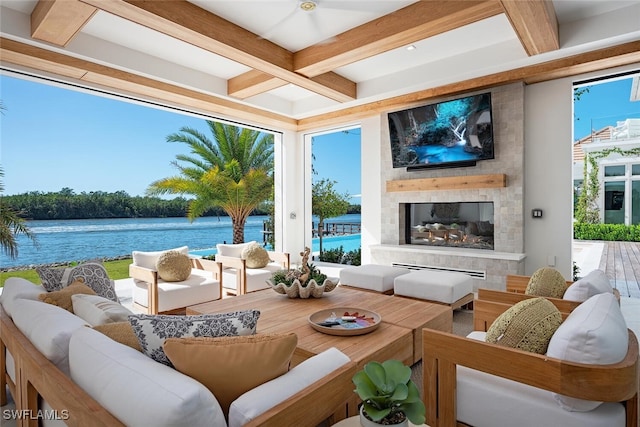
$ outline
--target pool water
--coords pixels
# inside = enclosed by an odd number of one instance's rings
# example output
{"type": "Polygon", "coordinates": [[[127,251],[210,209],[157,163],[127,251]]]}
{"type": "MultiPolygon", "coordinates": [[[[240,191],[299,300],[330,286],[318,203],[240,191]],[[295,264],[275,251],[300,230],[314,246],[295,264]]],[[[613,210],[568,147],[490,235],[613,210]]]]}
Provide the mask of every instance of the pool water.
{"type": "MultiPolygon", "coordinates": [[[[323,238],[323,250],[336,249],[342,246],[345,253],[356,250],[361,248],[361,234],[349,234],[351,235],[333,236],[328,236],[323,238]]],[[[214,255],[217,251],[216,248],[206,248],[208,249],[194,250],[188,252],[193,255],[204,256],[214,255]]],[[[312,252],[315,253],[319,252],[319,238],[312,238],[312,252]]]]}

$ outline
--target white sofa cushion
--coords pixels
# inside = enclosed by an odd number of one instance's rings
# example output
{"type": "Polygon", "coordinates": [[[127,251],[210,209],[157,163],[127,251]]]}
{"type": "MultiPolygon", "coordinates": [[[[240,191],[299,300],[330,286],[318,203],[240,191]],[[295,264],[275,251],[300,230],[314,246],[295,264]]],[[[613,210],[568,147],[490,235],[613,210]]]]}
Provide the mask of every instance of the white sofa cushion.
{"type": "MultiPolygon", "coordinates": [[[[482,372],[459,366],[457,370],[457,419],[476,427],[490,427],[508,425],[515,425],[524,427],[553,426],[574,427],[625,426],[625,409],[621,403],[604,403],[591,412],[568,412],[558,406],[552,392],[519,383],[482,372]]],[[[485,342],[486,332],[473,331],[466,337],[485,342]]]]}
{"type": "Polygon", "coordinates": [[[102,325],[108,323],[128,321],[128,316],[135,313],[118,303],[98,295],[74,294],[71,298],[74,314],[84,320],[92,326],[102,325]]]}
{"type": "Polygon", "coordinates": [[[176,251],[183,254],[188,255],[188,245],[180,247],[163,251],[132,251],[132,261],[134,265],[153,270],[157,269],[156,268],[156,264],[160,256],[164,253],[168,251],[176,251]]]}
{"type": "Polygon", "coordinates": [[[91,328],[81,328],[73,333],[70,343],[71,378],[101,405],[124,424],[130,426],[180,427],[205,426],[225,426],[226,422],[220,406],[213,395],[203,385],[171,368],[155,362],[136,350],[116,342],[91,328]]]}
{"type": "Polygon", "coordinates": [[[592,271],[582,278],[570,285],[566,290],[562,299],[573,301],[583,302],[595,295],[602,293],[613,293],[613,288],[611,285],[609,280],[604,271],[597,269],[592,271]]]}
{"type": "MultiPolygon", "coordinates": [[[[616,298],[612,293],[604,293],[593,296],[575,308],[553,335],[548,345],[547,356],[579,363],[600,365],[617,363],[623,360],[628,350],[628,333],[625,321],[616,298]]],[[[569,411],[590,411],[598,406],[601,402],[582,400],[556,394],[556,399],[563,408],[569,411]]]]}
{"type": "Polygon", "coordinates": [[[15,301],[13,320],[16,326],[31,342],[39,351],[65,374],[69,376],[69,339],[74,331],[88,325],[84,320],[61,308],[42,302],[23,299],[15,301]]]}
{"type": "MultiPolygon", "coordinates": [[[[221,298],[220,282],[215,280],[212,272],[198,269],[192,269],[191,274],[188,279],[182,282],[167,282],[158,278],[158,290],[159,294],[158,303],[158,311],[163,312],[211,301],[217,300],[221,298]]],[[[139,280],[133,280],[132,293],[133,301],[138,304],[144,307],[148,307],[149,292],[147,283],[139,280]]]]}
{"type": "Polygon", "coordinates": [[[283,375],[259,386],[243,394],[232,403],[229,412],[229,427],[241,427],[278,404],[312,384],[350,361],[347,356],[335,348],[331,348],[306,360],[283,375]]]}
{"type": "Polygon", "coordinates": [[[476,427],[517,426],[522,427],[556,426],[569,427],[622,427],[626,425],[624,404],[606,402],[591,412],[568,412],[557,405],[552,392],[502,378],[482,372],[459,366],[457,370],[457,420],[476,427]]]}
{"type": "Polygon", "coordinates": [[[21,299],[38,300],[39,295],[45,293],[46,291],[43,286],[35,284],[25,279],[17,277],[9,277],[5,282],[0,298],[0,302],[3,308],[11,318],[13,317],[14,309],[14,304],[16,300],[21,299]]]}

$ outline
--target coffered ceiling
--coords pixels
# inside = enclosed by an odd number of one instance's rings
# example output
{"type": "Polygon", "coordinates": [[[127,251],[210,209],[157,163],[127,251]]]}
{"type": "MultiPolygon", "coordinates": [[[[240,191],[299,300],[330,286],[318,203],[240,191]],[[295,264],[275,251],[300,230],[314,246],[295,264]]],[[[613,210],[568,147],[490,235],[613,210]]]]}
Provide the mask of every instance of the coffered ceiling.
{"type": "Polygon", "coordinates": [[[585,66],[584,71],[640,61],[640,1],[603,0],[471,0],[437,1],[384,0],[310,1],[288,0],[0,0],[0,60],[4,69],[32,72],[90,87],[98,87],[256,122],[293,126],[312,119],[360,108],[367,108],[395,97],[421,97],[424,91],[510,71],[527,70],[521,77],[535,79],[530,67],[541,66],[549,77],[556,68],[585,66]]]}

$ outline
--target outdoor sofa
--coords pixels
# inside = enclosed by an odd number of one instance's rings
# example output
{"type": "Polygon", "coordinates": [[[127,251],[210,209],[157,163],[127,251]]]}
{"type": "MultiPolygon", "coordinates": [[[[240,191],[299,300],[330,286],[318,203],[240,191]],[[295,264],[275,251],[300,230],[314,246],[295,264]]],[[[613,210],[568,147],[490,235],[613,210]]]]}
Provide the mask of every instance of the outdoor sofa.
{"type": "Polygon", "coordinates": [[[89,327],[87,321],[62,308],[40,301],[37,297],[44,292],[42,287],[20,278],[11,278],[6,281],[0,300],[0,404],[7,404],[7,386],[15,403],[18,426],[54,425],[101,426],[193,426],[198,425],[221,426],[250,425],[280,426],[289,424],[314,426],[328,418],[339,419],[345,416],[339,411],[353,394],[351,378],[355,372],[355,364],[335,348],[311,357],[282,375],[243,394],[231,404],[228,424],[214,395],[201,383],[89,327]]]}

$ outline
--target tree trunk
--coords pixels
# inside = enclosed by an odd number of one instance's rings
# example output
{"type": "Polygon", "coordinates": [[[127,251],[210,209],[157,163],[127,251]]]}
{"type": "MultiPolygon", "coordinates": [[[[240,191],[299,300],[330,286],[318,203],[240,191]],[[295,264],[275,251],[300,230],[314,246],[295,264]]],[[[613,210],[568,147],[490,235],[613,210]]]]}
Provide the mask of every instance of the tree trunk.
{"type": "Polygon", "coordinates": [[[323,251],[323,245],[322,245],[324,230],[324,226],[323,221],[319,221],[318,226],[319,247],[319,256],[321,256],[323,251]]]}
{"type": "Polygon", "coordinates": [[[244,243],[244,232],[245,220],[232,217],[233,240],[233,244],[244,243]]]}

